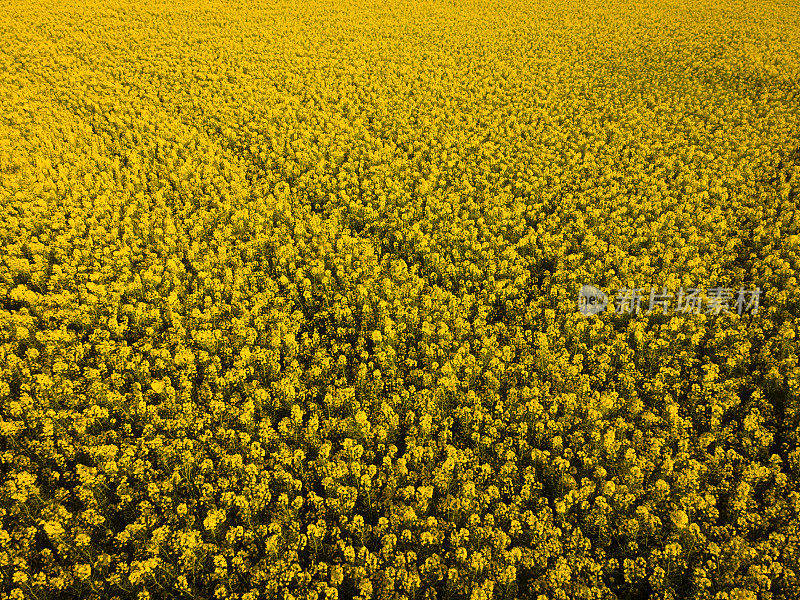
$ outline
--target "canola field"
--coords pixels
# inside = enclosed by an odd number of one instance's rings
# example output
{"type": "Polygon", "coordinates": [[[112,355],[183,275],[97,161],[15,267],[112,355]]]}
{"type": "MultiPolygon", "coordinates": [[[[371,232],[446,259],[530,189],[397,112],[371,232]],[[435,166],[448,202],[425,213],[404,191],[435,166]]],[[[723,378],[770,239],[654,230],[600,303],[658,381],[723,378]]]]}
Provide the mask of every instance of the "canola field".
{"type": "Polygon", "coordinates": [[[320,600],[787,600],[800,598],[800,213],[800,5],[790,0],[672,0],[556,2],[552,0],[210,0],[142,1],[2,0],[0,30],[0,600],[299,599],[320,600]],[[577,299],[584,284],[608,294],[607,310],[583,315],[577,299]],[[734,310],[740,290],[759,290],[758,306],[734,310]],[[638,290],[642,309],[626,311],[617,290],[638,290]],[[689,289],[706,289],[681,310],[675,302],[689,289]]]}

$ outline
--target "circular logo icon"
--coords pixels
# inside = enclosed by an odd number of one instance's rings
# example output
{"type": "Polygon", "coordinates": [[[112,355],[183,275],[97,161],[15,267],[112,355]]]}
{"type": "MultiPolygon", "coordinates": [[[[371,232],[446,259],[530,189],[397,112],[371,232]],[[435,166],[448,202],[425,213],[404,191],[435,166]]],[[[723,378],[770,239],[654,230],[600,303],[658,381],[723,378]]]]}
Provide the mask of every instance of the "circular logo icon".
{"type": "Polygon", "coordinates": [[[584,315],[590,315],[597,314],[605,310],[608,304],[608,297],[603,291],[594,286],[588,285],[583,285],[579,291],[578,305],[579,311],[584,315]]]}

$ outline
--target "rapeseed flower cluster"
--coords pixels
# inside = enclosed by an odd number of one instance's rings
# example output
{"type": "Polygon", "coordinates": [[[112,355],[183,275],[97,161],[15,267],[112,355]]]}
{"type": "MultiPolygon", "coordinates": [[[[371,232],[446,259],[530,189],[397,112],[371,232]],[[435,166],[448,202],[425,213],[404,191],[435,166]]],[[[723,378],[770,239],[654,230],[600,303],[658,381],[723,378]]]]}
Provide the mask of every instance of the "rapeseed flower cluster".
{"type": "Polygon", "coordinates": [[[800,595],[800,321],[798,203],[800,125],[797,89],[800,31],[791,6],[774,3],[765,17],[731,2],[539,4],[519,2],[260,3],[46,2],[5,4],[0,81],[0,597],[115,599],[604,599],[783,600],[800,595]],[[580,315],[575,298],[582,283],[607,287],[720,285],[763,290],[758,314],[580,315]]]}

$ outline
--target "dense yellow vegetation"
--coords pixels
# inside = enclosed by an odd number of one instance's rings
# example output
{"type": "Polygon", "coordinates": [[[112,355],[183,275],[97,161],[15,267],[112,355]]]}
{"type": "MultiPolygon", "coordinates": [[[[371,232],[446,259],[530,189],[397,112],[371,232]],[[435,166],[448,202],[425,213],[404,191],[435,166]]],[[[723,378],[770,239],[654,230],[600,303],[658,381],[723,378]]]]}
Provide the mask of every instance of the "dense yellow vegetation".
{"type": "Polygon", "coordinates": [[[800,10],[795,2],[737,0],[540,2],[516,0],[235,1],[6,0],[0,14],[0,594],[3,599],[469,599],[780,600],[800,596],[800,324],[798,183],[800,179],[800,10]],[[576,295],[584,282],[604,288],[720,286],[763,290],[757,314],[579,314],[576,295]]]}

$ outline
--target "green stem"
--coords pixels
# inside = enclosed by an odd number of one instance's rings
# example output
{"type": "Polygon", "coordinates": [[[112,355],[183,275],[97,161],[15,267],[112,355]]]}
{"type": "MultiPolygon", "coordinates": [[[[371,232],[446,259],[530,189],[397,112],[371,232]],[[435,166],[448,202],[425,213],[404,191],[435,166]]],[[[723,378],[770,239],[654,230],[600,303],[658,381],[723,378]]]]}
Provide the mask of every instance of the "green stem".
{"type": "Polygon", "coordinates": [[[28,582],[24,582],[24,584],[27,588],[32,597],[36,600],[39,600],[39,596],[33,591],[33,587],[28,582]]]}

